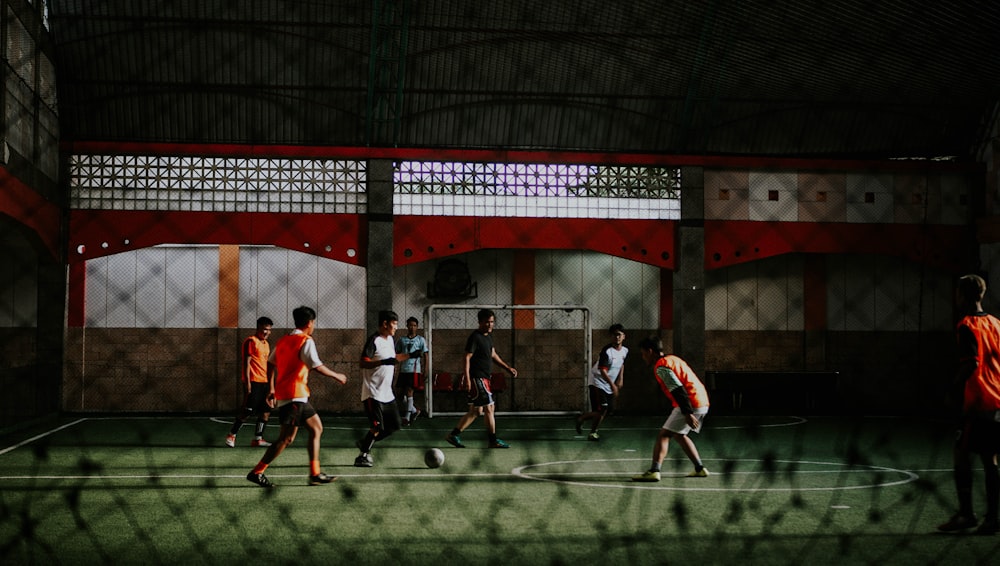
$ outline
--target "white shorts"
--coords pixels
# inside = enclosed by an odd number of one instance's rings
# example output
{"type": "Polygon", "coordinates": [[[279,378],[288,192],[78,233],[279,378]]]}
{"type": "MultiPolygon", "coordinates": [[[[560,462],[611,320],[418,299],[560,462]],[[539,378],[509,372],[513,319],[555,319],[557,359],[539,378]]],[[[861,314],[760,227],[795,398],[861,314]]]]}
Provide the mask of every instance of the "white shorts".
{"type": "Polygon", "coordinates": [[[708,412],[709,408],[705,407],[695,409],[693,413],[698,419],[699,423],[697,428],[693,429],[687,424],[686,417],[678,407],[674,407],[667,419],[661,428],[673,433],[681,435],[686,435],[693,430],[695,432],[700,432],[701,427],[708,412]]]}

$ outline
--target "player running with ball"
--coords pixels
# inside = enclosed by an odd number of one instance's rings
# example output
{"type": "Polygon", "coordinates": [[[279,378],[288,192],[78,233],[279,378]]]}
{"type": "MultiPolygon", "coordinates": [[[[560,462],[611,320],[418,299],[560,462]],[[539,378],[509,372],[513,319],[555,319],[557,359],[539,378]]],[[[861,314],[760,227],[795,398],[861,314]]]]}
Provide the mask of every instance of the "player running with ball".
{"type": "Polygon", "coordinates": [[[662,341],[656,337],[650,337],[642,340],[639,345],[640,352],[647,365],[652,365],[655,377],[661,389],[673,404],[673,409],[662,427],[654,444],[652,464],[648,471],[632,477],[633,481],[646,482],[658,482],[661,478],[660,468],[667,453],[670,439],[675,439],[696,468],[687,477],[708,477],[709,471],[704,467],[696,447],[688,435],[692,431],[699,432],[709,408],[709,401],[706,388],[686,362],[677,356],[664,354],[662,341]]]}

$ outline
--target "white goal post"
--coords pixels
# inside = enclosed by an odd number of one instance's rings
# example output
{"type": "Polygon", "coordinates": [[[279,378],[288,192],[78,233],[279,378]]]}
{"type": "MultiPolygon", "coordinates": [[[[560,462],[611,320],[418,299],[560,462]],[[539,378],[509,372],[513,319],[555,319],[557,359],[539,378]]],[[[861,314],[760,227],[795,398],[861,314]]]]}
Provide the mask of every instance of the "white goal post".
{"type": "Polygon", "coordinates": [[[543,304],[520,305],[460,304],[431,304],[424,309],[424,328],[428,351],[424,373],[427,416],[464,413],[466,409],[464,393],[452,390],[451,385],[458,381],[464,368],[464,348],[466,337],[477,328],[476,315],[480,309],[492,309],[499,319],[502,313],[510,312],[510,328],[502,327],[499,322],[493,333],[511,337],[495,347],[499,356],[519,371],[519,378],[505,380],[510,388],[509,397],[503,399],[505,405],[512,405],[513,411],[505,408],[504,412],[523,414],[553,414],[573,412],[589,407],[588,377],[592,364],[592,327],[590,310],[586,306],[574,304],[559,305],[543,304]],[[546,313],[539,327],[519,328],[514,322],[517,311],[529,311],[546,313]],[[438,317],[449,311],[468,311],[457,315],[450,326],[442,324],[438,317]],[[529,392],[525,402],[518,402],[513,396],[518,387],[529,392]],[[435,408],[435,394],[445,395],[441,404],[450,403],[451,407],[435,408]],[[542,388],[555,389],[550,396],[529,394],[542,388]],[[435,383],[440,376],[452,379],[453,383],[435,383]],[[576,341],[575,333],[581,333],[578,344],[569,344],[576,341]],[[529,405],[524,411],[518,408],[519,404],[529,405]],[[528,333],[529,339],[523,340],[523,333],[528,333]],[[551,403],[544,405],[547,396],[551,403]],[[441,370],[434,368],[439,362],[441,370]],[[440,356],[435,359],[435,349],[440,356]]]}

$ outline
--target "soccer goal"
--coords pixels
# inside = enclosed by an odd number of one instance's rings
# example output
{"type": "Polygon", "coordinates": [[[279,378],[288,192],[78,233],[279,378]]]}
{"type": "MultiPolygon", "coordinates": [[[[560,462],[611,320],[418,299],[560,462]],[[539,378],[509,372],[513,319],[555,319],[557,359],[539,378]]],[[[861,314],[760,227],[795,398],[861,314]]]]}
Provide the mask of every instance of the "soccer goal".
{"type": "Polygon", "coordinates": [[[497,411],[521,414],[554,414],[576,412],[588,406],[588,375],[592,361],[592,333],[590,311],[583,305],[511,305],[433,304],[424,309],[424,328],[428,351],[425,385],[427,415],[464,413],[467,409],[466,393],[459,390],[464,369],[464,349],[468,336],[478,328],[478,313],[482,308],[494,311],[496,322],[493,333],[494,349],[503,360],[518,370],[518,378],[513,378],[494,364],[495,377],[492,381],[497,411]]]}

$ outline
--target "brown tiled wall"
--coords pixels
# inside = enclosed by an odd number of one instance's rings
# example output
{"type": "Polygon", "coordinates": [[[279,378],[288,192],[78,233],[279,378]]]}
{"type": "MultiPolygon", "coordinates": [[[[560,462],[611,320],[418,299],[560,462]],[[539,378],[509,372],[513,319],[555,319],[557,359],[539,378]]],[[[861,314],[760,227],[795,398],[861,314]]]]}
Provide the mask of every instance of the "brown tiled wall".
{"type": "MultiPolygon", "coordinates": [[[[706,365],[708,371],[838,371],[835,399],[824,399],[824,403],[840,412],[861,411],[872,414],[935,414],[944,408],[945,383],[951,378],[954,340],[950,332],[907,333],[903,332],[764,332],[712,331],[706,333],[706,365]]],[[[786,406],[785,413],[796,408],[786,406]]]]}
{"type": "Polygon", "coordinates": [[[0,328],[0,370],[33,365],[36,361],[36,338],[37,328],[0,328]]]}
{"type": "MultiPolygon", "coordinates": [[[[240,401],[238,370],[239,343],[253,330],[213,329],[71,329],[67,337],[63,407],[70,412],[201,412],[228,413],[234,411],[240,401]]],[[[498,394],[498,410],[547,410],[580,411],[584,405],[584,361],[582,357],[582,337],[578,330],[516,330],[502,329],[495,331],[494,345],[501,358],[518,368],[520,377],[515,381],[507,378],[507,390],[498,394]]],[[[314,336],[321,359],[328,366],[349,376],[345,387],[317,373],[310,376],[311,401],[320,412],[357,413],[361,412],[359,359],[366,335],[358,330],[318,330],[314,336]]],[[[644,331],[630,335],[632,351],[626,364],[626,387],[617,403],[621,411],[661,410],[664,402],[647,369],[643,365],[636,346],[644,331]]],[[[463,349],[470,330],[435,330],[433,348],[435,371],[447,371],[457,380],[463,370],[463,349]]],[[[435,410],[440,412],[465,410],[464,395],[456,393],[439,393],[435,398],[435,410]]],[[[594,332],[594,357],[607,338],[603,332],[594,332]]],[[[288,330],[275,328],[272,345],[288,330]]]]}

